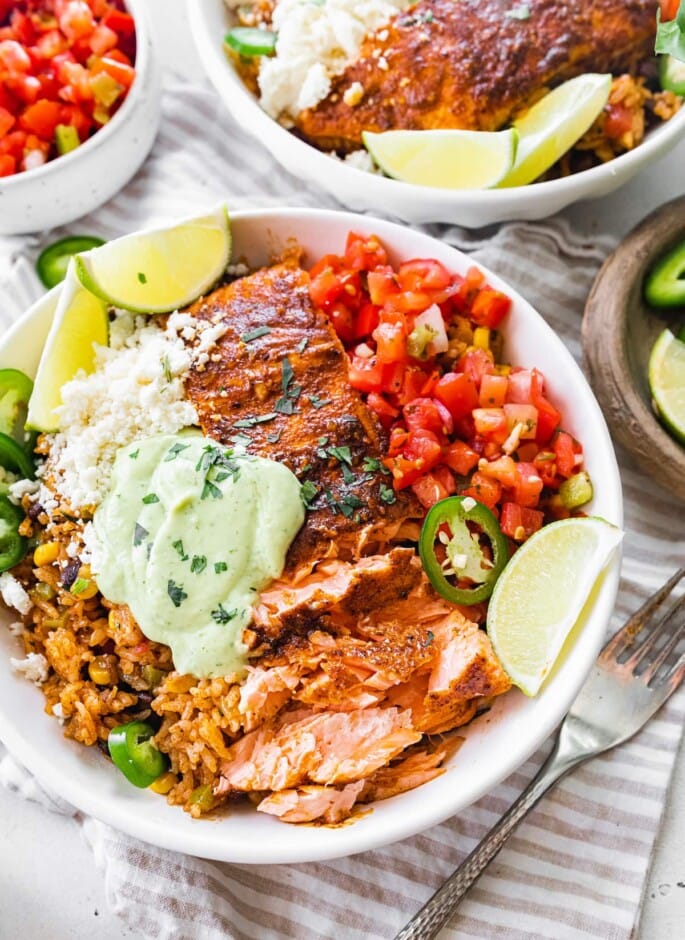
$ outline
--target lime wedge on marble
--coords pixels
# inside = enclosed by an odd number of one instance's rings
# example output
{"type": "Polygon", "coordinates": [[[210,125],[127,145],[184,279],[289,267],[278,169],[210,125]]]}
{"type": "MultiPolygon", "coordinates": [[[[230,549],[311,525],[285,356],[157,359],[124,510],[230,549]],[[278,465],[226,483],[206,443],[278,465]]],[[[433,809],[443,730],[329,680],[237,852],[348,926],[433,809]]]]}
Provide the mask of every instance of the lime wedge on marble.
{"type": "Polygon", "coordinates": [[[517,550],[498,580],[490,600],[487,617],[487,631],[496,654],[514,684],[530,697],[536,695],[559,655],[568,634],[578,619],[598,577],[622,539],[622,530],[597,517],[577,517],[552,523],[539,530],[517,550]]]}
{"type": "Polygon", "coordinates": [[[58,296],[56,309],[40,360],[28,409],[27,428],[40,431],[56,431],[59,427],[58,407],[62,404],[61,388],[80,370],[91,372],[94,364],[94,344],[106,345],[108,341],[108,316],[106,303],[84,288],[76,276],[74,259],[72,258],[58,296]]]}
{"type": "Polygon", "coordinates": [[[564,83],[550,92],[513,123],[520,137],[515,161],[512,168],[500,183],[501,187],[521,186],[533,182],[547,170],[583,136],[600,114],[607,102],[612,81],[611,74],[586,73],[564,83]]]}
{"type": "Polygon", "coordinates": [[[225,271],[230,257],[231,243],[230,226],[226,207],[221,205],[210,213],[183,221],[173,226],[128,235],[75,257],[76,273],[83,286],[110,305],[139,313],[164,313],[185,306],[209,290],[225,271]]]}
{"type": "Polygon", "coordinates": [[[648,371],[650,390],[655,407],[662,422],[679,441],[685,444],[685,342],[675,336],[669,329],[665,329],[658,338],[651,352],[648,371]]]}
{"type": "Polygon", "coordinates": [[[386,175],[398,180],[423,186],[471,190],[495,187],[513,167],[517,144],[517,132],[511,128],[503,131],[487,132],[460,130],[399,130],[380,133],[364,132],[362,136],[367,150],[386,175]]]}

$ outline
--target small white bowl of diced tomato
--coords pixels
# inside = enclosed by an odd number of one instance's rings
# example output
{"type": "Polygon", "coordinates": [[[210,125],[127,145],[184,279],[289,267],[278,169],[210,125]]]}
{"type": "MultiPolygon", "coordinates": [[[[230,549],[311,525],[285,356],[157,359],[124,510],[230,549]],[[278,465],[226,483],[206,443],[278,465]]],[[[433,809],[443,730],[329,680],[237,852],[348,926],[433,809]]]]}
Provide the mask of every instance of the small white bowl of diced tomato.
{"type": "Polygon", "coordinates": [[[116,193],[135,173],[152,147],[159,120],[160,73],[154,58],[143,0],[0,0],[0,234],[16,234],[37,231],[66,223],[94,209],[116,193]]]}

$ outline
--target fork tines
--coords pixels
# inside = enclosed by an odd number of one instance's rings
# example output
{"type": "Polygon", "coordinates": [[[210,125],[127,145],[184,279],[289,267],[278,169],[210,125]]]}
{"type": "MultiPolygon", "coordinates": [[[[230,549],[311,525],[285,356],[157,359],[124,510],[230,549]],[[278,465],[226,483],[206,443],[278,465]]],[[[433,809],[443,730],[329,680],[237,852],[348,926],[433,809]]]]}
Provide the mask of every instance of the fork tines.
{"type": "MultiPolygon", "coordinates": [[[[607,665],[620,665],[623,670],[637,675],[648,685],[662,668],[671,664],[680,642],[685,636],[685,591],[664,611],[664,605],[685,575],[685,568],[681,568],[630,617],[623,628],[607,643],[600,656],[600,661],[607,665]],[[651,657],[642,671],[638,668],[647,657],[651,657]]],[[[682,654],[671,671],[671,676],[685,669],[685,654],[682,654]]]]}

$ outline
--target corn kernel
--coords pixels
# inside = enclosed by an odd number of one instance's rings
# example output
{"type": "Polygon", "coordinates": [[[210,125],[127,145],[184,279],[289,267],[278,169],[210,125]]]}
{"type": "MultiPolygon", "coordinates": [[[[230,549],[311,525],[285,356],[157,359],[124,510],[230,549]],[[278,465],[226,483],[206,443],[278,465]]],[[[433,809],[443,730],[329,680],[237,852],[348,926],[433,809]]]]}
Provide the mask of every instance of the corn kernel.
{"type": "Polygon", "coordinates": [[[473,336],[473,345],[477,348],[486,350],[490,348],[490,330],[485,327],[476,327],[473,336]]]}
{"type": "Polygon", "coordinates": [[[118,681],[117,658],[111,654],[106,654],[97,657],[90,662],[88,668],[89,678],[98,685],[115,685],[118,681]]]}
{"type": "Polygon", "coordinates": [[[494,374],[504,376],[508,376],[511,372],[511,366],[504,364],[495,364],[494,369],[494,374]]]}
{"type": "Polygon", "coordinates": [[[56,542],[47,542],[40,545],[35,549],[33,559],[34,565],[39,566],[50,564],[58,558],[59,552],[59,544],[56,542]]]}
{"type": "Polygon", "coordinates": [[[168,794],[170,791],[178,782],[176,776],[170,771],[163,774],[149,786],[152,791],[159,794],[164,795],[168,794]]]}

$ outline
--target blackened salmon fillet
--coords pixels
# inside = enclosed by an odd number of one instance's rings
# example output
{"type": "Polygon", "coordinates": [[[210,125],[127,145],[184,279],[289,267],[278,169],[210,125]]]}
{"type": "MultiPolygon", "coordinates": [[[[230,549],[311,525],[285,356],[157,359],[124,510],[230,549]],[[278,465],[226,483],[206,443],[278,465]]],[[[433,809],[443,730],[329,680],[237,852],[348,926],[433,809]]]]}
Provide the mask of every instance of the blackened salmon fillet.
{"type": "Polygon", "coordinates": [[[456,128],[488,131],[499,129],[540,92],[584,72],[609,72],[616,74],[634,70],[638,64],[653,54],[656,24],[654,0],[527,0],[526,4],[503,0],[421,0],[364,41],[358,58],[333,83],[330,94],[314,108],[302,112],[297,121],[297,130],[320,149],[346,151],[361,148],[363,130],[456,128]]]}
{"type": "Polygon", "coordinates": [[[197,301],[187,312],[200,319],[226,327],[206,363],[195,364],[186,381],[186,392],[197,409],[202,430],[208,436],[228,445],[240,441],[250,453],[285,463],[304,485],[307,518],[288,554],[287,571],[310,566],[328,556],[357,559],[367,547],[388,540],[406,517],[420,516],[420,508],[408,498],[393,492],[391,478],[381,468],[386,442],[382,427],[349,383],[347,354],[329,321],[309,300],[309,275],[295,263],[280,263],[242,278],[197,301]]]}

